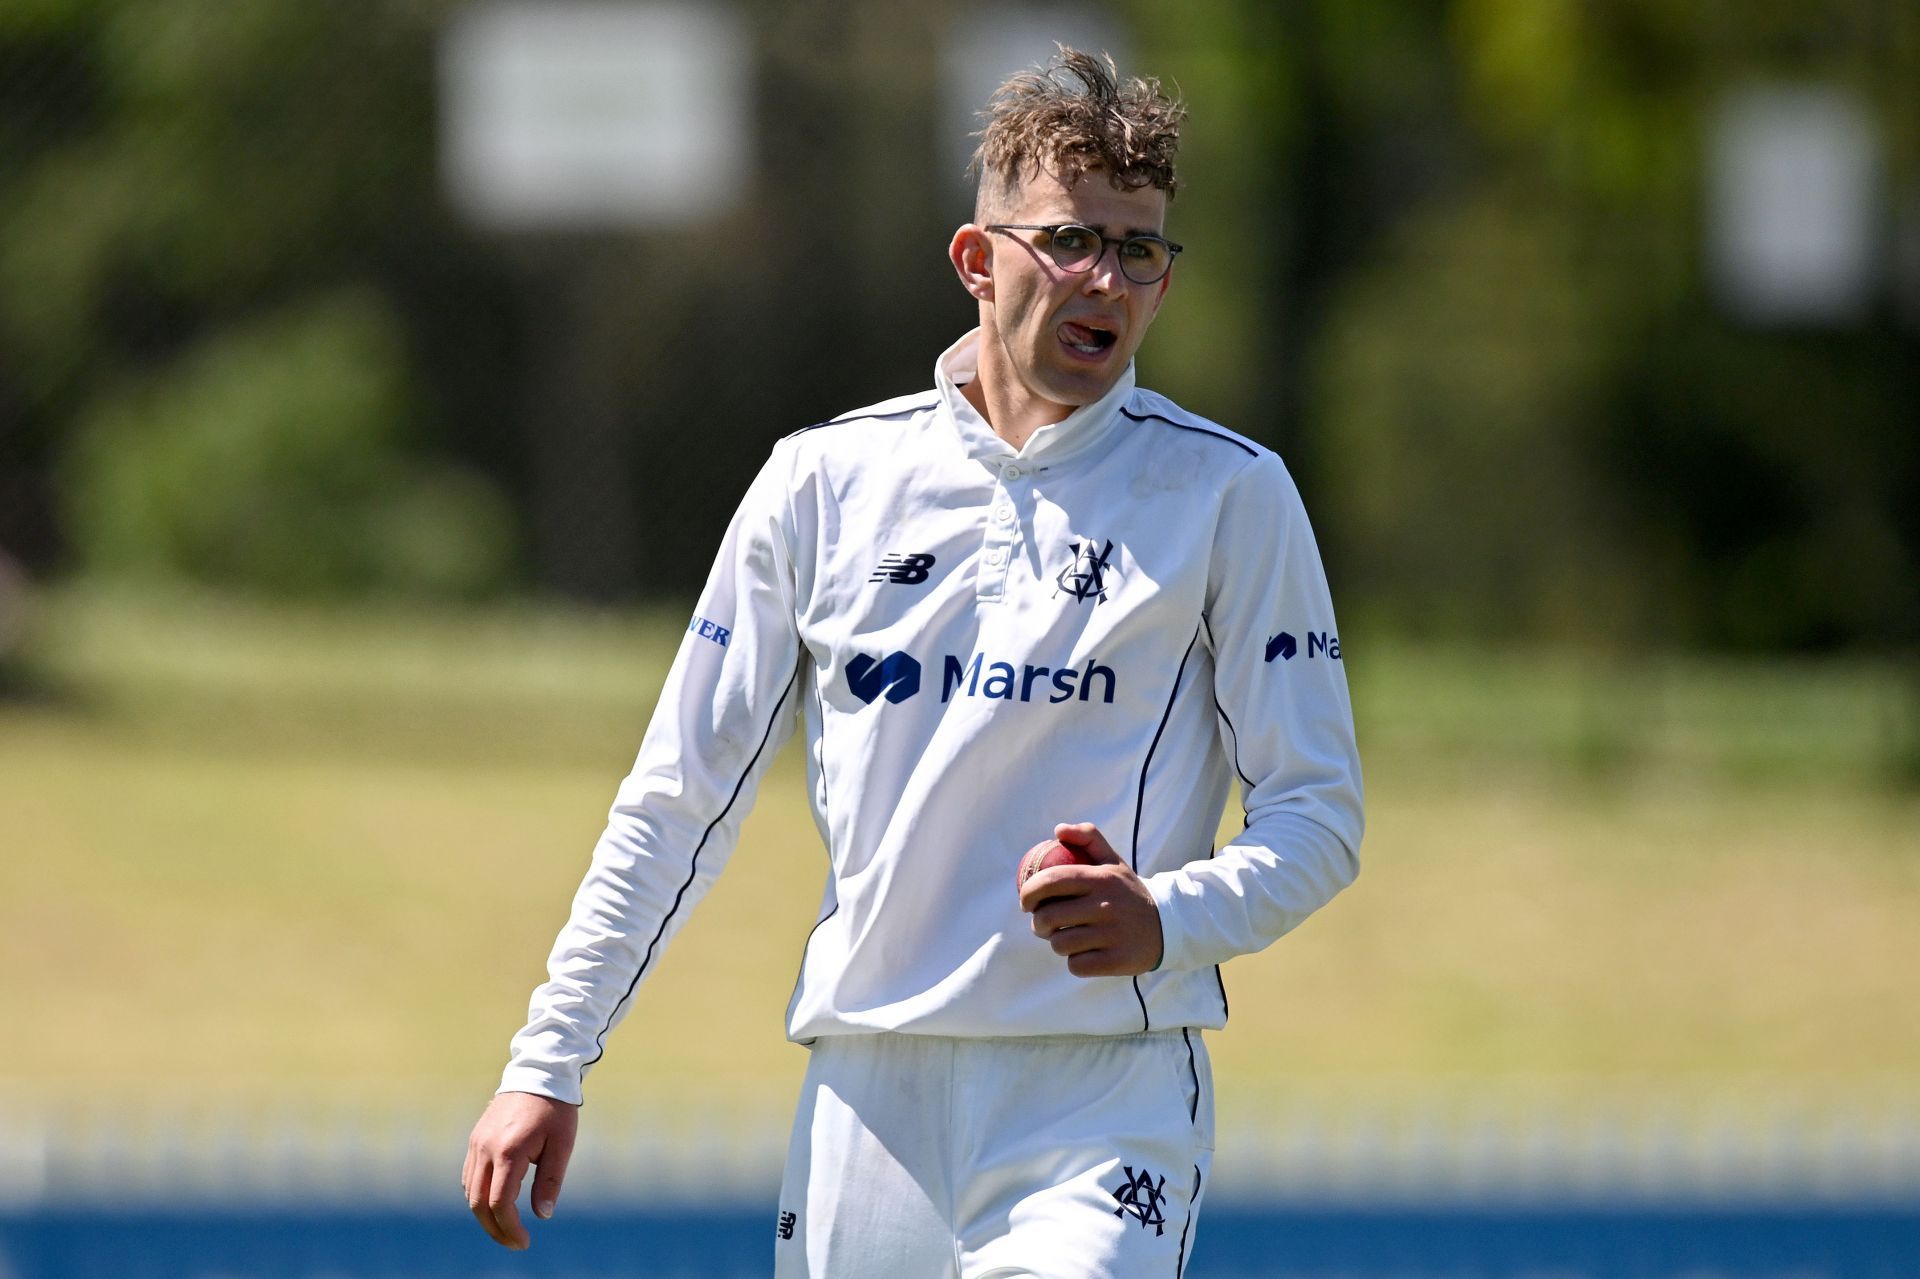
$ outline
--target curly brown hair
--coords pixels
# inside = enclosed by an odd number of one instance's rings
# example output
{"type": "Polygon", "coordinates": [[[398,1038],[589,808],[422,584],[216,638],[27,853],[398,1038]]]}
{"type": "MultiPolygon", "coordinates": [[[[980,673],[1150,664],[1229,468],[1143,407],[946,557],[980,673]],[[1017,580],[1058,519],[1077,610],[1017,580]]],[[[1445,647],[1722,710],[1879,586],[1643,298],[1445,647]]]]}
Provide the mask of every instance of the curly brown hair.
{"type": "Polygon", "coordinates": [[[1070,186],[1091,170],[1100,169],[1118,189],[1156,187],[1172,198],[1177,188],[1175,159],[1186,106],[1166,96],[1157,78],[1133,78],[1121,83],[1113,58],[1056,45],[1057,55],[1046,66],[1014,75],[998,88],[981,114],[986,122],[969,171],[977,176],[976,219],[1005,206],[1023,182],[1044,168],[1070,186]]]}

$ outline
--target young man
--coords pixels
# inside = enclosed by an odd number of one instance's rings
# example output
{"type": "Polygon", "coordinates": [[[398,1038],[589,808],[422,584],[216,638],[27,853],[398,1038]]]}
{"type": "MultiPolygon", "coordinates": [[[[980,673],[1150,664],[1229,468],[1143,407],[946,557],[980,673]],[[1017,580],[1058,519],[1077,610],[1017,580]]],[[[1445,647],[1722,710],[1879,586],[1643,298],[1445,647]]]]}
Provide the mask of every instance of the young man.
{"type": "Polygon", "coordinates": [[[582,1078],[665,945],[722,867],[759,778],[797,717],[804,721],[815,815],[827,840],[831,871],[788,1012],[788,1035],[812,1049],[780,1200],[775,1274],[845,1279],[1177,1276],[1184,1268],[1213,1147],[1210,1079],[1199,1031],[1224,1026],[1228,1007],[1217,964],[1271,943],[1352,881],[1361,834],[1359,770],[1337,637],[1317,551],[1296,491],[1276,455],[1135,385],[1132,359],[1166,295],[1178,247],[1162,236],[1181,112],[1151,80],[1117,84],[1110,63],[1065,49],[1054,66],[1003,85],[987,113],[975,218],[952,238],[950,261],[978,305],[979,327],[939,357],[933,390],[854,411],[781,440],[735,515],[632,772],[620,792],[496,1097],[473,1133],[462,1181],[475,1216],[502,1244],[526,1245],[514,1200],[531,1161],[535,1212],[549,1215],[572,1147],[582,1078]],[[1014,862],[1048,835],[1085,851],[1094,864],[1052,868],[1013,888],[1014,862]],[[1244,789],[1246,829],[1224,849],[1211,842],[1234,775],[1244,789]]]}

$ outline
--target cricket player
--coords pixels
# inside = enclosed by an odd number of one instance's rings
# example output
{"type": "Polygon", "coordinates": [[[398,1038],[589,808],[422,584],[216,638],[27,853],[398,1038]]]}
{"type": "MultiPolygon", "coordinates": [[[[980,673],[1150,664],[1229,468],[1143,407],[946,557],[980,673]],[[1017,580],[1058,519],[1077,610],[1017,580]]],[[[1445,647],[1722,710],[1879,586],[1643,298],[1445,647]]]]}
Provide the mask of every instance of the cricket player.
{"type": "Polygon", "coordinates": [[[932,389],[849,412],[779,440],[731,523],[630,775],[623,782],[495,1097],[473,1131],[462,1182],[470,1207],[490,1236],[513,1248],[529,1242],[515,1200],[531,1164],[535,1215],[551,1215],[574,1140],[583,1081],[645,976],[725,864],[758,782],[795,724],[803,725],[812,805],[829,857],[824,891],[787,1012],[788,1036],[811,1049],[771,1241],[776,1275],[868,1279],[1178,1279],[1191,1249],[1215,1138],[1204,1031],[1224,1027],[1229,1008],[1218,965],[1273,943],[1353,880],[1362,829],[1360,777],[1337,630],[1317,549],[1296,489],[1276,454],[1135,384],[1133,358],[1168,294],[1181,246],[1165,237],[1182,109],[1151,80],[1120,81],[1110,61],[1063,48],[1054,63],[1003,84],[985,113],[974,218],[952,236],[949,260],[978,307],[978,326],[938,357],[932,389]],[[1020,855],[1051,835],[1090,858],[1013,883],[1020,855]],[[1220,849],[1212,841],[1236,776],[1247,810],[1241,835],[1220,849]]]}

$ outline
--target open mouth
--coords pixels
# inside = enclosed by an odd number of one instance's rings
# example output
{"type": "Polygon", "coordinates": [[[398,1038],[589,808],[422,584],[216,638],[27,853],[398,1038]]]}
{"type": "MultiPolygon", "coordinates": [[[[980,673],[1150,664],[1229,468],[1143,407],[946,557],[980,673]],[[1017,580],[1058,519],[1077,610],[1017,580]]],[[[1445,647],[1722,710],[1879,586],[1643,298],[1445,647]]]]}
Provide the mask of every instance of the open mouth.
{"type": "Polygon", "coordinates": [[[1076,322],[1066,322],[1059,327],[1060,340],[1071,349],[1087,356],[1098,356],[1113,346],[1117,339],[1117,334],[1110,330],[1091,324],[1076,322]]]}

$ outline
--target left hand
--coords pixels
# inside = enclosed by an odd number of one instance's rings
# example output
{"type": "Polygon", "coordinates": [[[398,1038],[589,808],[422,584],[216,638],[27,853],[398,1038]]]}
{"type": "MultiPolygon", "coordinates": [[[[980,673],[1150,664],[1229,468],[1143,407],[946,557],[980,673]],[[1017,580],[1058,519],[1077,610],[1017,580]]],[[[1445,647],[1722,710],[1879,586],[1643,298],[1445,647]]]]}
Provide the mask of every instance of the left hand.
{"type": "Polygon", "coordinates": [[[538,1095],[512,1091],[494,1095],[471,1135],[461,1183],[470,1209],[490,1238],[511,1249],[523,1250],[530,1246],[530,1236],[521,1221],[516,1203],[522,1181],[530,1167],[538,1168],[531,1197],[536,1215],[544,1220],[551,1217],[577,1137],[579,1106],[538,1095]]]}
{"type": "Polygon", "coordinates": [[[1158,908],[1145,884],[1092,823],[1058,824],[1053,837],[1090,857],[1097,864],[1053,867],[1035,874],[1025,882],[1020,893],[1021,909],[1031,914],[1034,935],[1049,940],[1055,953],[1065,957],[1069,971],[1077,977],[1134,976],[1155,970],[1162,958],[1164,942],[1158,908]]]}

